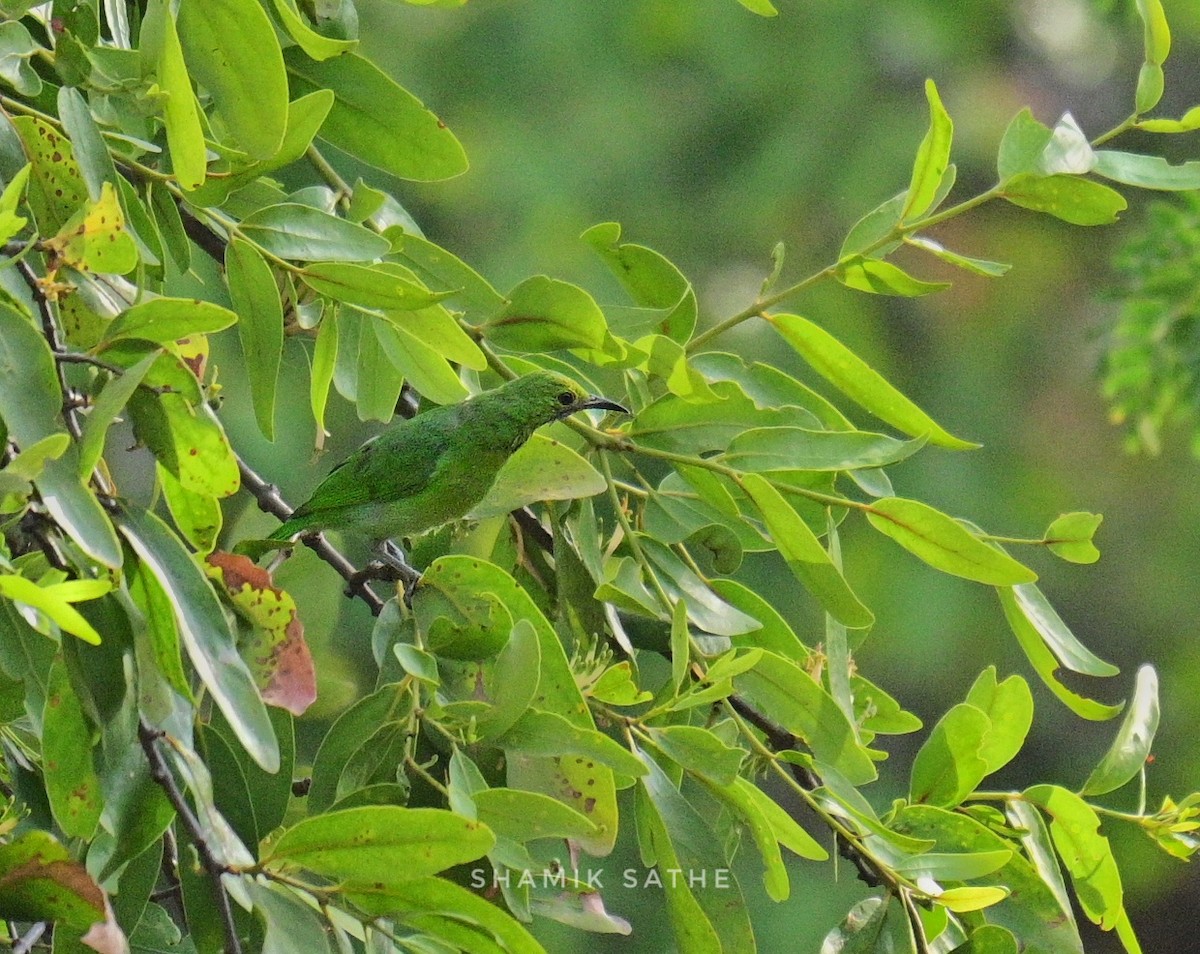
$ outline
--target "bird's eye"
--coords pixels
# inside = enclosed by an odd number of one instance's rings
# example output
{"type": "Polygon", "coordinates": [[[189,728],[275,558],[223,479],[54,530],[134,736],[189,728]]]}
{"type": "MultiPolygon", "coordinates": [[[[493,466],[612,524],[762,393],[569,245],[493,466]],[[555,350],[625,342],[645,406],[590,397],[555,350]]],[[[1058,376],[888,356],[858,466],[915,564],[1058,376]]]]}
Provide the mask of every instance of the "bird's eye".
{"type": "Polygon", "coordinates": [[[570,391],[562,391],[557,396],[557,400],[563,407],[572,405],[576,400],[576,395],[570,391]]]}

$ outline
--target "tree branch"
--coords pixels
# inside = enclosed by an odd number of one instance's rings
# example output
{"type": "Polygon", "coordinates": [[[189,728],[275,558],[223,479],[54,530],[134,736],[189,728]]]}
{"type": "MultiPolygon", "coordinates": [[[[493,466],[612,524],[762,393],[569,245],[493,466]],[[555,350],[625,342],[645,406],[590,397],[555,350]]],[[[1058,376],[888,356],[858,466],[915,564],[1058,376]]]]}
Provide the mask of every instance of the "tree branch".
{"type": "MultiPolygon", "coordinates": [[[[364,601],[376,617],[382,610],[384,603],[357,574],[357,568],[338,550],[334,547],[320,533],[301,537],[302,542],[316,553],[318,557],[329,565],[347,581],[351,593],[364,601]]],[[[253,496],[261,510],[285,521],[290,517],[293,510],[280,495],[278,488],[264,480],[238,456],[237,460],[243,488],[253,496]]]]}
{"type": "Polygon", "coordinates": [[[150,726],[143,720],[139,722],[138,735],[149,765],[151,777],[164,791],[196,848],[202,865],[212,881],[216,904],[226,938],[225,954],[241,954],[242,950],[229,897],[222,882],[222,876],[229,870],[213,853],[206,834],[175,780],[158,746],[158,740],[165,734],[150,726]]]}

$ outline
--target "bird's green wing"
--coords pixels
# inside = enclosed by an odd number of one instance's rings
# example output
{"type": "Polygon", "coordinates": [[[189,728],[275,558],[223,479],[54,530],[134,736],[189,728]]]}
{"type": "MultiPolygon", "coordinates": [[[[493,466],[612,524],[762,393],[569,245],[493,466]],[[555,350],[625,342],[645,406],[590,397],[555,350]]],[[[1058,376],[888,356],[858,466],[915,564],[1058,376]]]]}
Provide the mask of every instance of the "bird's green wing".
{"type": "Polygon", "coordinates": [[[443,412],[452,408],[439,408],[394,426],[362,446],[329,474],[316,489],[311,498],[293,513],[293,519],[367,503],[384,503],[404,499],[418,493],[426,486],[436,470],[439,460],[447,450],[453,430],[453,418],[443,412]]]}

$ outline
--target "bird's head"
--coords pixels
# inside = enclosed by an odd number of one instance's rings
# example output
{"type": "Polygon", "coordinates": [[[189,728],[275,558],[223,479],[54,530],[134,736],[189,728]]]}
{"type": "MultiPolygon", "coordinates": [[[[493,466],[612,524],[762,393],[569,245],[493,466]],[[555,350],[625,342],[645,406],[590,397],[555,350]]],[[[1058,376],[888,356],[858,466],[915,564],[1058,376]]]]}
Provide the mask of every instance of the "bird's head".
{"type": "Polygon", "coordinates": [[[505,386],[505,390],[511,391],[513,400],[528,411],[529,417],[541,424],[564,418],[579,411],[591,409],[606,409],[628,414],[628,409],[616,402],[603,397],[590,394],[569,378],[551,371],[538,371],[514,380],[505,386]]]}

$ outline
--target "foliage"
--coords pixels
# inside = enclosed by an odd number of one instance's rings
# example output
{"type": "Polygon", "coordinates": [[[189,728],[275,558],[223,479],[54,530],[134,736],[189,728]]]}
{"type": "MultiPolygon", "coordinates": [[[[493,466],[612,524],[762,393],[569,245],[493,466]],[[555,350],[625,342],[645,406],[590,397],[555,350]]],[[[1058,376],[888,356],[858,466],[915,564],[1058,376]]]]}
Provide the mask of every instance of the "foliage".
{"type": "Polygon", "coordinates": [[[1173,426],[1192,428],[1192,451],[1200,455],[1200,428],[1196,425],[1200,409],[1200,306],[1196,291],[1200,284],[1200,193],[1183,193],[1176,202],[1153,202],[1139,230],[1132,235],[1114,259],[1120,283],[1116,290],[1121,310],[1106,342],[1103,372],[1105,394],[1110,403],[1113,420],[1127,427],[1129,447],[1157,454],[1161,448],[1163,432],[1173,426]]]}
{"type": "MultiPolygon", "coordinates": [[[[990,586],[1035,675],[1078,717],[1103,721],[1121,713],[1065,684],[1058,670],[1099,678],[1117,675],[1072,634],[1012,549],[1025,546],[1080,565],[1096,561],[1097,514],[1062,514],[1036,540],[1000,536],[893,492],[887,469],[915,454],[971,449],[820,325],[783,307],[823,280],[869,294],[920,296],[946,287],[907,271],[924,254],[975,275],[999,278],[1008,267],[944,248],[927,231],[996,198],[1082,226],[1112,223],[1126,199],[1097,178],[1136,188],[1198,189],[1198,167],[1099,147],[1128,129],[1185,133],[1194,121],[1143,118],[1159,99],[1170,34],[1157,0],[1139,3],[1146,36],[1133,116],[1090,142],[1069,114],[1049,128],[1022,110],[1003,134],[994,187],[951,205],[953,123],[932,80],[925,85],[930,119],[906,188],[861,218],[827,268],[785,282],[782,246],[754,301],[699,331],[702,304],[681,270],[605,222],[582,237],[622,284],[625,300],[600,304],[582,287],[537,274],[504,292],[423,234],[395,197],[395,179],[440,180],[466,169],[459,141],[433,113],[355,50],[353,5],[328,4],[314,17],[289,0],[150,0],[141,15],[120,3],[4,4],[1,106],[0,414],[5,437],[0,483],[0,738],[4,751],[0,853],[0,914],[28,945],[52,922],[55,947],[344,950],[541,950],[526,924],[548,918],[595,933],[630,930],[580,873],[627,835],[658,879],[680,950],[739,952],[755,948],[733,856],[755,855],[768,896],[783,903],[792,889],[781,849],[814,862],[840,851],[875,892],[828,935],[826,950],[1083,950],[1063,867],[1079,912],[1138,951],[1104,825],[1134,824],[1180,859],[1194,854],[1198,795],[1145,810],[1143,769],[1159,720],[1156,672],[1143,666],[1111,748],[1077,790],[1037,781],[1017,792],[980,787],[1019,753],[1035,714],[1028,681],[987,668],[929,731],[910,766],[907,797],[882,811],[861,790],[879,778],[883,737],[919,731],[922,725],[853,661],[874,620],[840,561],[843,522],[860,520],[937,570],[990,586]],[[280,518],[288,507],[240,458],[222,425],[209,336],[238,336],[260,431],[273,439],[285,338],[311,347],[310,404],[321,447],[332,388],[366,419],[386,421],[417,399],[444,404],[538,366],[561,370],[633,408],[633,417],[555,425],[520,451],[468,524],[415,542],[425,574],[409,605],[352,584],[375,613],[376,689],[341,712],[312,752],[297,746],[294,721],[313,702],[314,674],[294,600],[261,568],[220,548],[224,504],[242,489],[280,518]],[[728,330],[765,321],[843,404],[779,370],[713,347],[728,330]],[[767,594],[738,580],[746,556],[761,554],[789,569],[795,586],[767,594]],[[117,486],[129,425],[155,488],[145,496],[117,486]],[[197,300],[176,293],[203,256],[223,265],[221,285],[197,300]],[[811,598],[824,625],[798,634],[778,608],[811,598]],[[1103,797],[1141,778],[1140,810],[1118,813],[1103,797]],[[852,404],[902,436],[858,428],[842,409],[852,404]],[[373,170],[351,187],[331,146],[373,170]]],[[[355,569],[323,540],[309,543],[348,580],[355,569]]]]}

